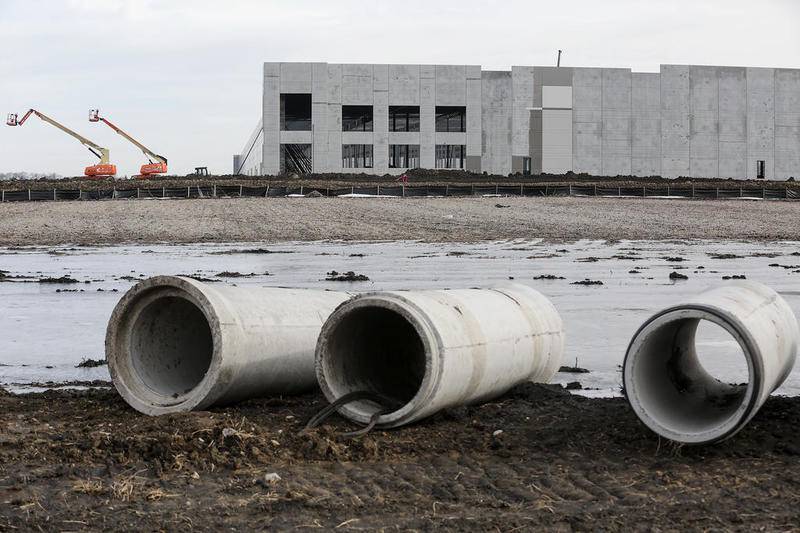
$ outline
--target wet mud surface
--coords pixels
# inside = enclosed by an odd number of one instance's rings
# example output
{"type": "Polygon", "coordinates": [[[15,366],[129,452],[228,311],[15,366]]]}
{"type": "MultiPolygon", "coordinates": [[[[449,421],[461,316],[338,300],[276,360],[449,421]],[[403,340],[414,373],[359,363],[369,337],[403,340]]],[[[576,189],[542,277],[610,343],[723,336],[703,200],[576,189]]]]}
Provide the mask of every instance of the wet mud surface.
{"type": "Polygon", "coordinates": [[[301,434],[305,422],[325,405],[321,395],[259,400],[213,411],[149,418],[132,411],[112,390],[56,391],[20,396],[0,392],[0,530],[220,530],[287,529],[507,531],[640,530],[792,530],[800,521],[800,399],[773,397],[743,432],[717,447],[679,447],[658,439],[638,422],[622,398],[590,399],[570,395],[558,387],[525,385],[486,405],[447,411],[416,425],[388,432],[375,431],[356,441],[337,434],[354,428],[336,416],[320,429],[301,434]]]}

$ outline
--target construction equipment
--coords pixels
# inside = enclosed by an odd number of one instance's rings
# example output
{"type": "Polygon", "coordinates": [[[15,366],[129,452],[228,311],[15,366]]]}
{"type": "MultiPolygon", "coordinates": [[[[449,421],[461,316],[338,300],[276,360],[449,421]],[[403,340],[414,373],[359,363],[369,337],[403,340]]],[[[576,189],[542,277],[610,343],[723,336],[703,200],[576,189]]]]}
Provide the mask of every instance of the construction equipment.
{"type": "Polygon", "coordinates": [[[149,163],[141,166],[138,178],[145,179],[152,175],[162,174],[167,173],[168,169],[167,164],[167,158],[155,153],[105,118],[100,116],[98,109],[91,109],[89,117],[89,122],[103,122],[113,129],[117,133],[136,146],[143,152],[148,159],[149,163]]]}
{"type": "Polygon", "coordinates": [[[34,114],[42,120],[54,126],[75,138],[88,149],[101,160],[99,164],[86,167],[84,171],[84,175],[92,179],[104,179],[107,177],[113,177],[116,173],[116,166],[109,162],[110,153],[108,149],[100,146],[59,123],[53,119],[34,109],[30,109],[23,117],[22,119],[18,119],[18,114],[14,113],[8,114],[7,121],[7,125],[12,126],[22,126],[29,117],[34,114]]]}

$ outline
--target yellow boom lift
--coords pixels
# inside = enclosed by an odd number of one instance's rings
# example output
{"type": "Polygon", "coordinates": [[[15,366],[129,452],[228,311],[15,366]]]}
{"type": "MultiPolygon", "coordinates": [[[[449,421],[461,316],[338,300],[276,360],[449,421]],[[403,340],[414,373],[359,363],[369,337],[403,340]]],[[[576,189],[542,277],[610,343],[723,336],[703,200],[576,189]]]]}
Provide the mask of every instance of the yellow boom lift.
{"type": "Polygon", "coordinates": [[[141,166],[138,178],[145,179],[152,175],[167,173],[167,159],[164,157],[155,153],[105,118],[99,115],[99,109],[90,110],[89,122],[103,122],[113,129],[117,133],[140,149],[148,159],[149,163],[141,166]]]}
{"type": "Polygon", "coordinates": [[[73,137],[90,150],[94,155],[100,159],[99,164],[86,167],[84,171],[85,176],[94,179],[104,179],[107,177],[113,177],[116,173],[116,166],[109,162],[110,154],[108,149],[100,146],[59,123],[53,119],[34,109],[30,109],[20,121],[16,113],[9,114],[7,118],[7,125],[12,126],[22,126],[29,117],[34,114],[39,118],[73,137]]]}

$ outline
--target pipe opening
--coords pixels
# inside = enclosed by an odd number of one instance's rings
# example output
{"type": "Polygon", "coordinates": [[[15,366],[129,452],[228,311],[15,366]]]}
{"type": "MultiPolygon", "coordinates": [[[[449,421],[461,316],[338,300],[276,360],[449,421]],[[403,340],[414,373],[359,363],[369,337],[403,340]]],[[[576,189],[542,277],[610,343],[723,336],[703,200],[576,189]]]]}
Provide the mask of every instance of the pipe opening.
{"type": "Polygon", "coordinates": [[[347,408],[367,418],[382,408],[396,408],[394,413],[410,402],[419,391],[426,373],[426,355],[423,342],[414,326],[406,317],[395,311],[380,307],[367,306],[355,309],[341,317],[328,332],[325,356],[322,361],[324,375],[334,397],[339,398],[349,393],[367,391],[386,397],[388,401],[382,406],[370,401],[353,402],[347,408]]]}
{"type": "Polygon", "coordinates": [[[131,328],[129,351],[131,366],[145,386],[161,396],[175,398],[188,393],[200,384],[210,367],[213,353],[213,340],[208,320],[200,308],[185,298],[170,296],[152,300],[141,310],[131,328]]]}
{"type": "Polygon", "coordinates": [[[751,383],[753,378],[750,358],[741,342],[725,327],[708,318],[664,316],[649,325],[649,331],[639,334],[644,338],[635,353],[629,354],[634,360],[633,365],[626,361],[626,385],[636,400],[633,408],[640,410],[669,434],[673,439],[687,442],[709,440],[723,436],[737,425],[746,406],[751,383]]]}

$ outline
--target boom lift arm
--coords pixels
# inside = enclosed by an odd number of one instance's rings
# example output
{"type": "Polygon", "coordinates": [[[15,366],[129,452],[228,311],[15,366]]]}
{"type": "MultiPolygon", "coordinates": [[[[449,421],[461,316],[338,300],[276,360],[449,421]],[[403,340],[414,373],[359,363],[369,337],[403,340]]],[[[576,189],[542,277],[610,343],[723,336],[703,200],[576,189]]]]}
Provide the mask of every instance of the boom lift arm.
{"type": "Polygon", "coordinates": [[[33,114],[42,120],[52,125],[76,139],[82,144],[88,148],[94,155],[100,159],[100,163],[85,168],[84,175],[91,177],[101,177],[114,176],[116,173],[116,166],[110,163],[110,150],[100,146],[70,129],[44,114],[34,109],[30,109],[19,121],[17,113],[8,114],[7,121],[7,125],[12,126],[22,126],[29,117],[33,114]]]}
{"type": "Polygon", "coordinates": [[[163,156],[157,154],[132,137],[107,119],[99,115],[99,109],[90,110],[89,122],[103,122],[113,129],[117,133],[140,149],[148,158],[149,164],[142,165],[140,172],[141,176],[144,177],[154,174],[161,174],[167,172],[167,159],[163,156]]]}

